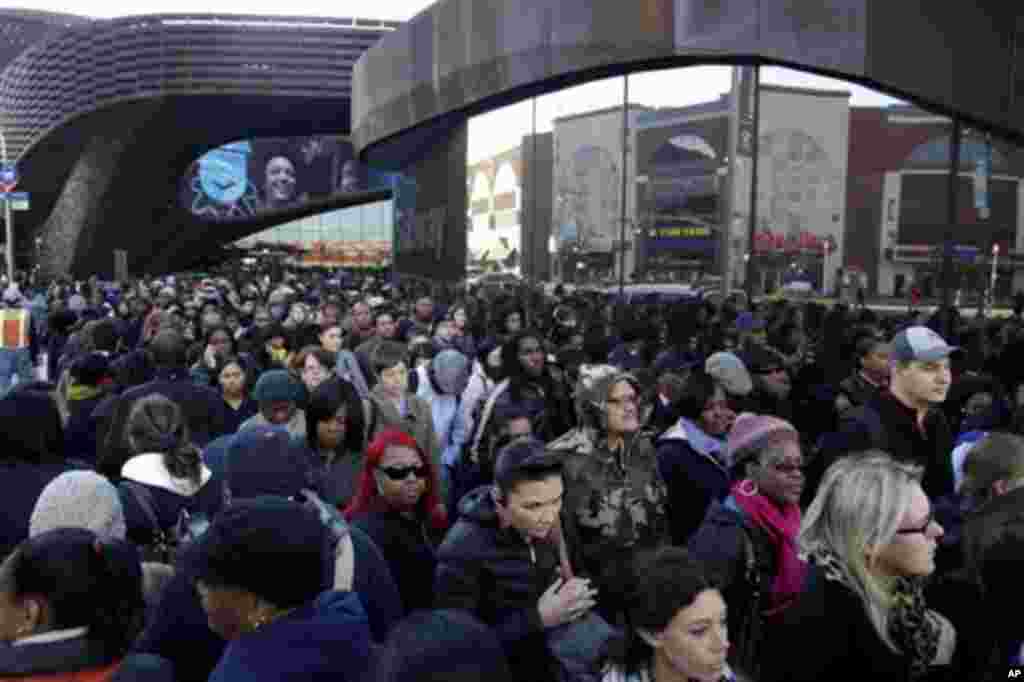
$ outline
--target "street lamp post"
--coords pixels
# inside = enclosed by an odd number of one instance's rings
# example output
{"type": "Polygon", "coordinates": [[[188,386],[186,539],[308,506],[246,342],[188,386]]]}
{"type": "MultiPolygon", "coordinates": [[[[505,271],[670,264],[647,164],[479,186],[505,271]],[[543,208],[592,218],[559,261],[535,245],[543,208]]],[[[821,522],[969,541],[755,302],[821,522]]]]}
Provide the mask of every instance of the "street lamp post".
{"type": "Polygon", "coordinates": [[[548,242],[548,249],[550,264],[550,280],[553,282],[557,281],[557,261],[558,245],[557,240],[554,234],[550,234],[548,242]]]}
{"type": "MultiPolygon", "coordinates": [[[[14,281],[14,271],[13,216],[11,208],[11,204],[9,200],[4,200],[4,211],[6,230],[6,261],[8,282],[12,284],[14,281]]],[[[0,130],[0,161],[6,167],[8,160],[6,139],[2,130],[0,130]]]]}
{"type": "Polygon", "coordinates": [[[997,276],[998,261],[1000,248],[998,242],[992,246],[992,262],[990,278],[989,296],[990,302],[990,309],[994,310],[995,304],[995,291],[997,276]]]}

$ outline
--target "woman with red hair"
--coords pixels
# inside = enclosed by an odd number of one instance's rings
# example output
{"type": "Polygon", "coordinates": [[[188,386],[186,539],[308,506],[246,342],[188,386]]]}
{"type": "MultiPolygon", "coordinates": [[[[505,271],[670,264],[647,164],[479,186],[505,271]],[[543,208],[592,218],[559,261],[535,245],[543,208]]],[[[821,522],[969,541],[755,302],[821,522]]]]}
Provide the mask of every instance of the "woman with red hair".
{"type": "Polygon", "coordinates": [[[406,613],[432,607],[434,571],[436,562],[435,550],[449,523],[439,492],[438,478],[431,459],[412,436],[396,428],[387,428],[378,433],[368,446],[355,497],[345,511],[346,517],[373,539],[383,554],[396,581],[406,613]]]}

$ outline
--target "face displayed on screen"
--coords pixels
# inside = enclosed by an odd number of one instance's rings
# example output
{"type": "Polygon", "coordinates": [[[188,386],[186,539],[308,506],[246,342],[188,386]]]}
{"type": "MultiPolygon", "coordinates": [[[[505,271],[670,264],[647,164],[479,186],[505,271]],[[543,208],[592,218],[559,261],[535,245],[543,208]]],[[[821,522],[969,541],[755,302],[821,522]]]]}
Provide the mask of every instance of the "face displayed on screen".
{"type": "Polygon", "coordinates": [[[268,206],[278,206],[286,204],[294,200],[296,193],[296,174],[294,165],[289,159],[283,156],[276,156],[269,160],[265,168],[265,181],[264,190],[268,206]]]}

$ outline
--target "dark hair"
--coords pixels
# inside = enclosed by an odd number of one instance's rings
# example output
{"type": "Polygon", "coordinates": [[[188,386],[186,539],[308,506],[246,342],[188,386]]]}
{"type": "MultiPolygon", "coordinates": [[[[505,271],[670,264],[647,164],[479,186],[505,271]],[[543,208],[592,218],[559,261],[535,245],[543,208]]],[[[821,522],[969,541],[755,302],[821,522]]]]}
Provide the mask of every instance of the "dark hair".
{"type": "Polygon", "coordinates": [[[154,371],[151,355],[145,351],[137,350],[122,355],[111,363],[111,369],[115,376],[115,381],[120,390],[146,383],[152,379],[154,371]]]}
{"type": "Polygon", "coordinates": [[[560,476],[563,468],[561,459],[547,452],[543,442],[531,437],[523,437],[513,439],[498,452],[495,461],[495,484],[503,500],[519,485],[525,482],[543,481],[553,476],[560,476]],[[501,466],[502,458],[513,458],[514,466],[501,466]]]}
{"type": "Polygon", "coordinates": [[[698,368],[691,372],[684,381],[678,399],[674,405],[674,414],[679,417],[684,417],[692,421],[697,421],[703,412],[708,401],[713,398],[717,387],[716,380],[702,369],[698,368]]]}
{"type": "Polygon", "coordinates": [[[314,453],[319,450],[317,426],[319,422],[332,418],[343,405],[346,409],[347,423],[343,448],[346,452],[362,453],[366,445],[366,427],[362,402],[354,386],[346,380],[335,376],[322,383],[315,389],[310,397],[305,410],[307,444],[314,453]]]}
{"type": "Polygon", "coordinates": [[[237,355],[229,354],[218,359],[211,377],[211,386],[219,388],[220,375],[226,367],[233,364],[238,366],[243,373],[243,389],[244,395],[248,395],[253,384],[252,379],[253,374],[252,369],[247,362],[237,355]]]}
{"type": "Polygon", "coordinates": [[[188,425],[178,404],[161,394],[153,394],[139,399],[132,406],[125,428],[125,433],[136,454],[149,452],[162,453],[164,466],[173,477],[188,480],[197,485],[201,482],[201,456],[199,450],[191,443],[188,425]]]}
{"type": "Polygon", "coordinates": [[[502,361],[502,370],[505,376],[511,379],[515,383],[517,379],[522,378],[523,370],[519,357],[519,347],[523,339],[533,338],[543,347],[544,336],[536,330],[530,329],[524,329],[511,337],[502,347],[501,357],[502,361]]]}
{"type": "Polygon", "coordinates": [[[282,325],[278,322],[272,322],[263,329],[259,341],[261,351],[271,339],[278,337],[284,339],[284,347],[289,348],[289,337],[282,325]]]}
{"type": "Polygon", "coordinates": [[[54,629],[88,627],[87,638],[101,645],[106,661],[118,659],[128,651],[142,627],[145,609],[142,588],[142,573],[138,552],[134,546],[122,540],[103,541],[89,529],[68,527],[44,532],[21,543],[8,558],[0,570],[0,588],[15,598],[36,594],[46,600],[50,626],[54,629]]]}
{"type": "Polygon", "coordinates": [[[58,408],[50,394],[18,385],[0,399],[0,459],[21,461],[36,464],[62,461],[64,452],[64,427],[58,408]]]}
{"type": "Polygon", "coordinates": [[[97,321],[92,330],[93,345],[95,350],[107,352],[112,352],[116,349],[119,339],[118,331],[113,321],[109,319],[105,319],[97,321]]]}
{"type": "Polygon", "coordinates": [[[226,325],[220,324],[209,329],[204,336],[204,346],[203,350],[205,351],[205,346],[209,344],[214,334],[222,331],[228,338],[231,350],[229,352],[233,354],[237,353],[237,342],[234,335],[226,325]]]}
{"type": "Polygon", "coordinates": [[[865,334],[858,339],[855,346],[855,352],[856,358],[860,361],[874,350],[877,346],[886,344],[884,340],[878,336],[865,334]]]}
{"type": "Polygon", "coordinates": [[[374,374],[378,377],[382,371],[394,367],[399,363],[408,361],[408,351],[405,345],[396,341],[384,340],[377,347],[372,355],[372,369],[374,374]]]}
{"type": "Polygon", "coordinates": [[[637,633],[638,628],[653,633],[663,632],[679,611],[691,605],[700,593],[717,587],[708,577],[703,566],[681,547],[666,546],[637,554],[633,561],[629,585],[625,588],[623,596],[627,620],[627,626],[623,638],[610,647],[610,658],[626,668],[628,672],[636,673],[650,663],[654,651],[637,633]]]}
{"type": "Polygon", "coordinates": [[[177,369],[187,366],[187,347],[183,335],[175,330],[163,328],[153,337],[148,346],[154,365],[159,369],[177,369]]]}
{"type": "Polygon", "coordinates": [[[301,349],[295,356],[291,362],[292,366],[296,372],[301,373],[303,370],[307,359],[311,356],[315,357],[318,363],[329,372],[334,372],[337,362],[337,354],[333,352],[316,345],[309,345],[301,349]]]}
{"type": "Polygon", "coordinates": [[[391,630],[380,657],[381,663],[376,672],[373,682],[477,682],[484,679],[490,682],[511,682],[512,678],[503,649],[493,630],[473,617],[469,612],[461,610],[417,611],[401,621],[391,630]]]}
{"type": "Polygon", "coordinates": [[[377,308],[373,315],[375,323],[378,318],[385,315],[392,317],[393,321],[397,322],[398,316],[395,308],[390,305],[384,305],[377,308]]]}

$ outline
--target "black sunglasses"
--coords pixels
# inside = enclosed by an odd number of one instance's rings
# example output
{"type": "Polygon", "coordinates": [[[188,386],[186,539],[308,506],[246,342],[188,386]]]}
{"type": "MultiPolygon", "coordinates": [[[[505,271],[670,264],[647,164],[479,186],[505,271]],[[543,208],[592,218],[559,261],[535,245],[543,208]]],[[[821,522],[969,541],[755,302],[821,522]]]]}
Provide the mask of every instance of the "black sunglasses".
{"type": "Polygon", "coordinates": [[[394,467],[378,467],[389,479],[396,481],[401,481],[406,479],[410,473],[415,475],[416,478],[425,478],[426,474],[426,467],[422,465],[414,465],[416,466],[394,467]]]}

